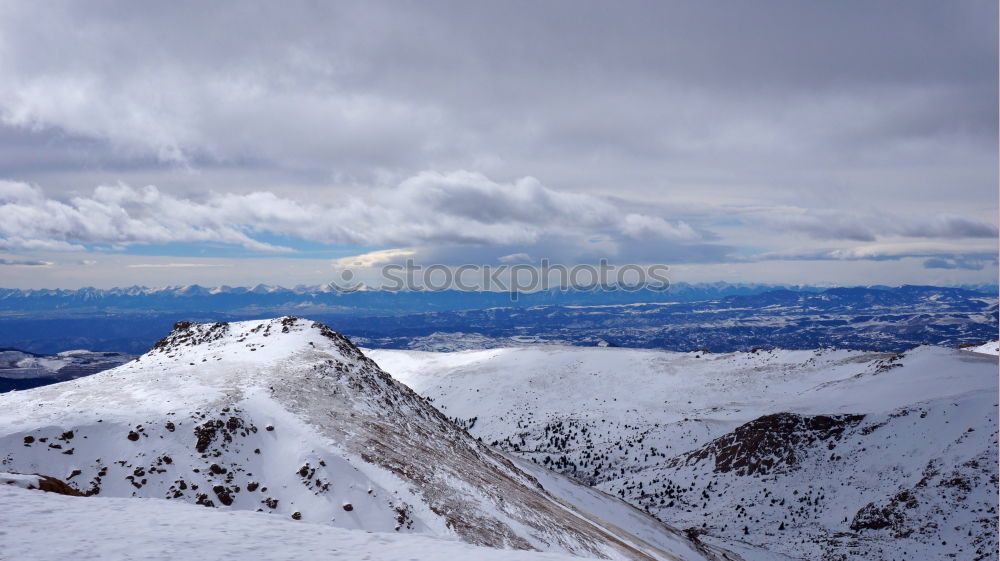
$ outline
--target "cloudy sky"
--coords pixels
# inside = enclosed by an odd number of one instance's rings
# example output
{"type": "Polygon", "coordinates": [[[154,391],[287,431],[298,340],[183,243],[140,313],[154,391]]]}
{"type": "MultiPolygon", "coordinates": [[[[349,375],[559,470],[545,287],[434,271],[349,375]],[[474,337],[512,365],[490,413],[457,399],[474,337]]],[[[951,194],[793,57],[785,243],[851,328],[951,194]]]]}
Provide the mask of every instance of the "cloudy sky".
{"type": "Polygon", "coordinates": [[[406,257],[423,263],[596,262],[667,264],[675,280],[844,284],[953,284],[995,282],[998,274],[997,3],[991,0],[866,2],[761,1],[749,2],[212,2],[0,2],[0,286],[20,288],[184,284],[326,284],[346,262],[373,265],[406,257]]]}

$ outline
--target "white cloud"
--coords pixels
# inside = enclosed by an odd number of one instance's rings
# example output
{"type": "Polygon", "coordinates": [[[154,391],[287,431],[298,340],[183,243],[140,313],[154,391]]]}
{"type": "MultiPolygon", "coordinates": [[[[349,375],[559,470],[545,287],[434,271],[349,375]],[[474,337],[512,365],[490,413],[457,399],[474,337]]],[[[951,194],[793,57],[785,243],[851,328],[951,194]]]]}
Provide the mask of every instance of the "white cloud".
{"type": "Polygon", "coordinates": [[[680,240],[694,240],[700,237],[686,222],[679,222],[675,224],[671,224],[659,217],[636,214],[629,214],[625,216],[623,230],[628,236],[641,240],[665,239],[680,240]]]}
{"type": "Polygon", "coordinates": [[[498,261],[502,263],[530,263],[532,260],[530,256],[526,253],[513,253],[515,254],[510,254],[499,257],[498,261]]]}
{"type": "Polygon", "coordinates": [[[340,258],[333,261],[332,266],[336,269],[369,268],[375,266],[394,262],[404,257],[409,257],[417,254],[413,249],[395,249],[379,250],[358,255],[340,258]]]}
{"type": "MultiPolygon", "coordinates": [[[[649,207],[650,214],[619,200],[554,189],[531,177],[498,183],[482,174],[465,171],[445,173],[426,171],[404,180],[397,187],[368,189],[365,198],[349,197],[331,202],[285,197],[266,191],[246,193],[210,192],[199,198],[174,196],[151,186],[135,188],[122,184],[99,186],[91,192],[56,198],[37,187],[17,182],[0,182],[0,250],[23,252],[82,251],[86,243],[105,246],[113,253],[137,244],[212,243],[235,245],[260,253],[292,253],[292,249],[264,241],[270,236],[335,245],[392,248],[366,251],[328,263],[339,269],[369,269],[410,258],[421,263],[527,262],[540,255],[565,265],[605,258],[624,263],[706,263],[793,260],[882,261],[918,257],[985,259],[996,247],[995,226],[947,214],[917,216],[865,210],[852,213],[791,207],[702,208],[701,216],[730,218],[738,226],[718,228],[725,236],[689,224],[687,220],[668,220],[651,212],[668,213],[669,206],[649,207]],[[738,249],[749,238],[767,241],[754,251],[738,249]],[[805,234],[797,242],[792,248],[787,233],[805,234]]],[[[133,262],[126,268],[138,271],[200,269],[185,259],[180,262],[133,262]]]]}
{"type": "Polygon", "coordinates": [[[990,256],[996,262],[996,248],[988,242],[966,243],[935,242],[924,240],[895,240],[833,248],[795,248],[764,252],[746,257],[742,261],[795,260],[869,260],[874,261],[945,256],[949,257],[958,255],[983,257],[990,256]]]}
{"type": "Polygon", "coordinates": [[[230,220],[224,198],[216,198],[205,203],[169,196],[150,186],[139,190],[123,185],[97,187],[91,196],[78,196],[62,201],[45,197],[40,189],[26,186],[11,186],[9,182],[0,187],[0,247],[24,249],[79,249],[81,244],[91,243],[114,244],[190,242],[218,242],[238,245],[260,252],[286,252],[291,250],[254,240],[247,233],[254,215],[244,215],[242,223],[230,220]]]}
{"type": "Polygon", "coordinates": [[[74,196],[62,201],[48,197],[38,188],[13,182],[0,183],[0,248],[78,249],[82,243],[120,245],[183,242],[215,242],[240,246],[258,252],[291,252],[289,248],[259,241],[253,236],[268,233],[329,244],[404,245],[443,243],[500,245],[531,244],[550,236],[585,236],[597,231],[648,239],[691,240],[699,236],[685,223],[673,225],[659,217],[625,213],[609,201],[592,195],[563,192],[546,187],[532,177],[499,184],[478,173],[459,171],[448,173],[424,172],[402,182],[397,188],[372,191],[367,201],[351,197],[336,204],[305,202],[265,192],[243,194],[211,193],[199,200],[169,195],[152,186],[137,189],[123,184],[97,187],[92,194],[74,196]]]}
{"type": "Polygon", "coordinates": [[[48,239],[26,239],[20,236],[14,235],[0,239],[0,250],[22,251],[26,250],[31,251],[58,251],[62,252],[85,251],[86,249],[83,245],[70,243],[64,241],[48,239]]]}

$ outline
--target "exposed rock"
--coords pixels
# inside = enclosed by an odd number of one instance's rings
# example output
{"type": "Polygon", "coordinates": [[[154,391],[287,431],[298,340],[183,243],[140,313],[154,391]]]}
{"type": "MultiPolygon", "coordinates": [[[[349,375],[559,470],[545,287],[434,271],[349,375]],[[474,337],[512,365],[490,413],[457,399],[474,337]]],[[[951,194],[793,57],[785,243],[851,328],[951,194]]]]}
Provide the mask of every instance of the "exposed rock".
{"type": "Polygon", "coordinates": [[[732,432],[714,440],[698,449],[671,460],[667,465],[671,467],[681,464],[689,465],[711,458],[715,461],[714,471],[719,473],[734,472],[738,475],[765,475],[774,471],[786,471],[795,469],[800,458],[801,450],[817,441],[837,440],[846,429],[860,422],[865,415],[826,415],[804,416],[791,413],[777,413],[758,418],[737,428],[732,432]]]}
{"type": "MultiPolygon", "coordinates": [[[[16,485],[29,489],[37,489],[43,491],[72,496],[81,497],[85,495],[61,480],[50,476],[38,474],[24,474],[16,472],[10,472],[6,474],[0,472],[0,484],[16,485]]],[[[81,473],[78,471],[69,477],[72,477],[81,473]]]]}

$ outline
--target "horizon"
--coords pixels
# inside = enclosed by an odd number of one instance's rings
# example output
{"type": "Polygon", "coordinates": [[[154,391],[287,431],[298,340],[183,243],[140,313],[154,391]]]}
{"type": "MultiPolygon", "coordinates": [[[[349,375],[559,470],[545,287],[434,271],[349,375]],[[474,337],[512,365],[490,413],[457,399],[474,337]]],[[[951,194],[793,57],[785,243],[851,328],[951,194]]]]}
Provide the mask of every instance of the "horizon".
{"type": "MultiPolygon", "coordinates": [[[[304,290],[313,290],[344,295],[368,292],[409,293],[463,293],[504,294],[514,292],[524,294],[566,292],[614,292],[618,289],[613,285],[605,285],[592,288],[552,287],[544,289],[519,291],[503,290],[465,290],[456,288],[438,289],[404,288],[397,289],[377,288],[366,286],[359,290],[338,290],[328,284],[310,284],[285,285],[260,283],[252,285],[204,285],[193,283],[191,284],[170,284],[150,286],[144,285],[118,285],[102,287],[95,286],[22,288],[9,286],[0,286],[0,290],[28,292],[100,290],[98,291],[119,291],[138,289],[154,292],[165,291],[178,291],[186,289],[198,288],[210,291],[223,289],[252,291],[256,289],[263,289],[294,292],[304,290]]],[[[806,289],[823,290],[845,288],[884,289],[896,289],[909,287],[922,288],[946,288],[978,291],[989,290],[1000,287],[997,282],[950,284],[922,284],[904,283],[892,285],[888,284],[853,284],[766,283],[744,282],[711,281],[707,282],[685,282],[671,283],[670,287],[677,286],[696,288],[724,287],[745,288],[806,289]]],[[[631,292],[669,292],[670,288],[663,290],[654,290],[642,287],[631,292]]]]}

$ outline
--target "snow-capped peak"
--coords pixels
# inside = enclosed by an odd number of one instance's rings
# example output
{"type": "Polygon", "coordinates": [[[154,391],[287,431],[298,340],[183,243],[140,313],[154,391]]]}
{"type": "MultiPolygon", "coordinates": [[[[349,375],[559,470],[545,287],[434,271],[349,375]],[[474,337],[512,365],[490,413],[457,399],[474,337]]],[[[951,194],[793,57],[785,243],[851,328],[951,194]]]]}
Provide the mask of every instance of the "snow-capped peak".
{"type": "Polygon", "coordinates": [[[261,321],[199,324],[180,322],[147,353],[129,364],[79,380],[0,396],[0,446],[10,451],[5,470],[54,476],[89,494],[168,498],[214,507],[262,510],[290,518],[364,530],[426,533],[494,547],[544,550],[622,559],[715,559],[717,553],[606,495],[574,492],[568,497],[553,496],[545,487],[573,485],[556,477],[546,485],[503,455],[469,436],[417,394],[385,373],[346,338],[317,322],[290,317],[261,321]],[[626,507],[642,538],[587,511],[626,507]],[[574,501],[586,496],[586,509],[574,501]]]}

